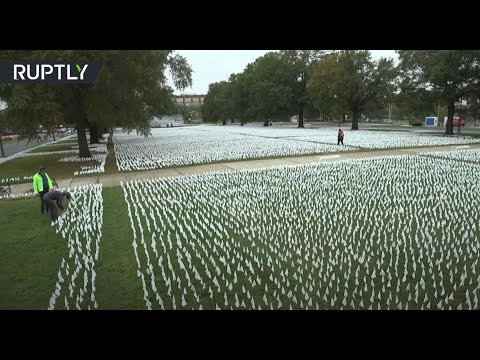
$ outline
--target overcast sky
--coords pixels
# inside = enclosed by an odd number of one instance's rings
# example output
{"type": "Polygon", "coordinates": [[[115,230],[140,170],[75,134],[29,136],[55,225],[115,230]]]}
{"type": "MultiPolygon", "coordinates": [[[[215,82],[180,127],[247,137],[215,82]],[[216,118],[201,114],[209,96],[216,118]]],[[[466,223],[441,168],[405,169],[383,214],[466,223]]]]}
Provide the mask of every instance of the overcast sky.
{"type": "MultiPolygon", "coordinates": [[[[247,64],[252,62],[257,58],[272,50],[179,50],[177,52],[186,58],[193,70],[193,86],[181,92],[176,89],[175,94],[206,94],[210,83],[227,80],[232,73],[239,73],[243,71],[247,64]]],[[[396,61],[398,57],[394,50],[371,50],[373,60],[377,60],[381,57],[394,58],[396,61]]],[[[169,80],[169,84],[173,87],[173,83],[169,80]]]]}

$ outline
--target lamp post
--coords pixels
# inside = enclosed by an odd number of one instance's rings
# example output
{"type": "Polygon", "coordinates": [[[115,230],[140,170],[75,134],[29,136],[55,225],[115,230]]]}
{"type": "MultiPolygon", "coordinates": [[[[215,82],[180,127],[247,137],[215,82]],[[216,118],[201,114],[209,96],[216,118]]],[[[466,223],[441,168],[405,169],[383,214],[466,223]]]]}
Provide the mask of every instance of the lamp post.
{"type": "Polygon", "coordinates": [[[440,123],[440,102],[438,105],[437,120],[438,120],[437,125],[441,124],[440,123]]]}
{"type": "MultiPolygon", "coordinates": [[[[335,101],[334,99],[335,105],[336,106],[337,95],[335,93],[334,97],[335,101]]],[[[340,129],[340,116],[338,119],[338,124],[340,129]]]]}

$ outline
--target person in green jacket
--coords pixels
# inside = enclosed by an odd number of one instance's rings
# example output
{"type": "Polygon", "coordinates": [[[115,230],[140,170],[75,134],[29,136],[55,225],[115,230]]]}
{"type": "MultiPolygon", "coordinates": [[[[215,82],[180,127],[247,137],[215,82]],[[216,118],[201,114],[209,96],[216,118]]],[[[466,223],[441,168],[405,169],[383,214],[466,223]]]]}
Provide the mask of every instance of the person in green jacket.
{"type": "Polygon", "coordinates": [[[44,200],[43,201],[43,196],[48,192],[54,188],[53,183],[49,175],[45,172],[46,168],[44,166],[40,166],[39,170],[33,177],[33,186],[34,194],[40,196],[41,202],[41,214],[45,214],[44,213],[46,209],[46,204],[44,200]]]}

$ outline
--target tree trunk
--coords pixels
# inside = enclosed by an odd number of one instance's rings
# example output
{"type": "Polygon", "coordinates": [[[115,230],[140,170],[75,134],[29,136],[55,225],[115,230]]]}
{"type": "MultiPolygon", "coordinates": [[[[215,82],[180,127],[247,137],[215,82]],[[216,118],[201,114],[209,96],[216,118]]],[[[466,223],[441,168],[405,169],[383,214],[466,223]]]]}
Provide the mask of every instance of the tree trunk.
{"type": "Polygon", "coordinates": [[[302,107],[299,112],[298,117],[299,115],[298,122],[298,128],[304,128],[304,112],[303,107],[302,107]]]}
{"type": "Polygon", "coordinates": [[[81,129],[79,127],[77,134],[78,141],[79,145],[79,157],[82,158],[87,158],[91,157],[91,154],[89,149],[85,132],[85,128],[81,129]]]}
{"type": "Polygon", "coordinates": [[[0,133],[0,147],[1,157],[4,157],[2,158],[6,157],[5,154],[4,150],[3,145],[2,135],[0,133]]]}
{"type": "Polygon", "coordinates": [[[105,139],[103,135],[105,131],[104,132],[104,127],[101,126],[97,124],[96,126],[96,130],[98,139],[105,139]]]}
{"type": "Polygon", "coordinates": [[[77,132],[77,136],[79,148],[79,158],[90,158],[91,154],[89,149],[85,132],[88,126],[88,122],[84,111],[81,103],[82,99],[80,89],[73,85],[66,86],[65,90],[70,92],[69,106],[68,110],[71,118],[75,124],[77,132]]]}
{"type": "Polygon", "coordinates": [[[454,100],[455,99],[451,98],[449,99],[448,100],[448,115],[447,119],[446,130],[445,134],[448,135],[453,135],[453,118],[455,109],[455,105],[454,100]]]}
{"type": "Polygon", "coordinates": [[[353,109],[352,114],[352,125],[351,130],[358,130],[358,120],[360,112],[356,109],[353,109]]]}
{"type": "Polygon", "coordinates": [[[54,130],[52,131],[53,141],[56,141],[55,135],[55,131],[54,130]]]}
{"type": "Polygon", "coordinates": [[[89,124],[88,126],[90,134],[90,144],[100,144],[97,132],[97,126],[94,124],[89,124]]]}
{"type": "Polygon", "coordinates": [[[77,135],[79,146],[79,157],[82,158],[87,158],[91,157],[91,154],[88,146],[87,139],[85,132],[86,128],[88,127],[88,123],[85,117],[79,112],[75,115],[76,119],[77,135]]]}

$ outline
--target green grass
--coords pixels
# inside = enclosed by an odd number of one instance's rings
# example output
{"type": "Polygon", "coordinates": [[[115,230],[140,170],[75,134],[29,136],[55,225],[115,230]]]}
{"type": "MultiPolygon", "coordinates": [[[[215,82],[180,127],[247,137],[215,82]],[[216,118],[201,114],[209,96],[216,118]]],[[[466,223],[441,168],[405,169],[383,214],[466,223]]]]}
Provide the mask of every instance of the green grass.
{"type": "Polygon", "coordinates": [[[115,174],[119,173],[116,164],[116,160],[113,145],[112,139],[111,136],[108,140],[107,145],[108,154],[107,159],[105,165],[105,170],[104,174],[115,174]]]}
{"type": "MultiPolygon", "coordinates": [[[[0,244],[0,309],[47,309],[49,300],[56,283],[61,259],[67,255],[67,241],[61,238],[50,225],[49,215],[40,215],[38,197],[28,199],[0,201],[0,218],[10,220],[0,224],[1,239],[0,244]]],[[[121,187],[103,189],[105,218],[103,229],[103,236],[100,244],[99,259],[95,269],[98,275],[96,282],[97,292],[97,301],[100,309],[144,309],[143,294],[140,282],[136,276],[136,267],[132,247],[132,234],[121,187]]]]}
{"type": "Polygon", "coordinates": [[[25,199],[4,201],[0,201],[0,220],[9,219],[0,223],[0,309],[47,309],[50,296],[55,285],[58,270],[65,244],[50,225],[50,216],[40,214],[39,197],[25,199]]]}
{"type": "MultiPolygon", "coordinates": [[[[38,156],[30,156],[13,159],[4,163],[0,164],[0,170],[1,178],[14,177],[33,176],[38,169],[40,165],[44,165],[49,176],[57,180],[74,177],[74,172],[80,170],[81,166],[94,165],[99,163],[95,161],[78,163],[58,162],[58,160],[69,155],[67,154],[50,154],[52,155],[38,156]]],[[[30,182],[30,180],[22,180],[19,182],[30,182]]]]}
{"type": "MultiPolygon", "coordinates": [[[[18,181],[10,183],[26,183],[32,180],[23,180],[23,176],[32,176],[38,169],[40,165],[46,166],[48,175],[57,180],[80,177],[84,177],[95,176],[91,174],[78,175],[74,176],[74,172],[80,170],[82,166],[98,165],[98,161],[76,163],[62,162],[57,162],[62,158],[70,156],[76,156],[79,154],[74,153],[70,154],[55,154],[36,156],[28,156],[14,159],[0,164],[0,179],[7,178],[18,177],[22,178],[18,181]]],[[[109,152],[105,166],[105,172],[101,175],[108,174],[118,174],[112,142],[110,139],[107,145],[108,152],[109,152]]],[[[53,151],[54,146],[44,146],[36,150],[43,149],[35,152],[42,152],[46,150],[53,151]]],[[[92,155],[97,152],[91,150],[92,155]]],[[[78,144],[76,141],[73,145],[78,144]]]]}
{"type": "MultiPolygon", "coordinates": [[[[296,282],[291,274],[298,274],[299,263],[306,276],[313,273],[315,278],[324,276],[332,261],[338,261],[340,256],[333,251],[347,252],[344,244],[326,242],[328,229],[338,230],[337,215],[344,229],[349,223],[362,229],[352,237],[353,252],[367,257],[367,263],[361,265],[356,258],[351,261],[360,268],[360,277],[370,281],[368,269],[379,266],[393,274],[393,268],[387,263],[398,261],[400,271],[407,260],[402,251],[394,251],[381,261],[380,254],[384,249],[393,247],[398,229],[402,232],[408,232],[408,242],[414,239],[425,225],[414,221],[410,230],[405,230],[399,223],[400,218],[393,203],[384,213],[385,218],[376,218],[376,211],[384,209],[383,199],[394,196],[401,197],[406,187],[415,189],[415,183],[400,177],[398,187],[381,185],[384,177],[393,175],[386,171],[371,181],[378,185],[365,189],[357,184],[368,175],[351,165],[341,165],[344,173],[322,171],[314,179],[322,179],[313,189],[304,185],[305,175],[298,171],[302,182],[292,179],[262,177],[259,173],[247,179],[239,178],[237,183],[228,183],[220,176],[203,179],[205,188],[189,187],[173,179],[168,182],[172,186],[159,196],[160,202],[174,211],[175,217],[172,221],[176,230],[197,222],[192,216],[199,213],[201,221],[212,214],[211,224],[225,226],[228,243],[243,258],[235,263],[246,267],[244,259],[260,258],[266,269],[262,271],[253,263],[263,284],[268,283],[269,296],[273,296],[274,283],[268,279],[272,273],[278,280],[280,271],[288,269],[292,289],[296,282]],[[346,203],[367,204],[368,213],[352,213],[347,206],[340,210],[330,211],[329,206],[336,202],[335,198],[322,195],[329,192],[331,186],[338,187],[346,197],[346,203]],[[304,244],[307,231],[303,224],[308,225],[308,237],[323,241],[320,253],[306,257],[304,250],[310,248],[304,246],[299,254],[288,238],[304,244]],[[265,225],[268,235],[243,233],[244,229],[259,222],[265,225]],[[265,253],[267,241],[279,241],[277,247],[281,254],[265,253]],[[240,211],[239,205],[247,201],[253,205],[250,212],[240,211]],[[272,255],[275,270],[270,270],[267,265],[267,255],[272,255]],[[212,199],[221,199],[221,208],[212,208],[212,199]],[[385,231],[380,240],[376,228],[377,224],[385,231]],[[320,270],[315,265],[319,258],[323,258],[320,270]],[[327,219],[323,219],[320,209],[326,209],[327,219]],[[173,205],[164,199],[181,200],[173,205]],[[311,198],[324,203],[317,207],[311,198]],[[371,241],[375,245],[366,247],[365,240],[371,241]],[[366,225],[369,219],[375,219],[374,224],[366,225]],[[293,237],[286,235],[290,228],[293,232],[293,237]],[[276,187],[284,191],[273,192],[276,187]],[[274,194],[280,196],[273,201],[274,194]],[[255,239],[254,246],[249,238],[255,239]],[[286,251],[290,252],[287,262],[286,251]],[[212,180],[218,181],[217,187],[212,180]],[[238,205],[234,200],[241,200],[238,205]]],[[[46,309],[57,279],[57,273],[61,259],[66,255],[66,243],[52,228],[47,215],[39,215],[39,198],[0,201],[0,219],[9,219],[0,223],[0,309],[46,309]]],[[[96,265],[96,298],[100,309],[145,309],[142,286],[137,274],[137,266],[132,245],[133,235],[122,188],[103,188],[104,220],[98,261],[96,265]]],[[[407,214],[420,214],[426,205],[429,215],[438,195],[436,187],[428,187],[423,200],[414,198],[401,200],[402,206],[406,206],[407,214]]],[[[223,294],[215,293],[213,300],[190,275],[205,309],[223,303],[223,294]]],[[[430,278],[437,278],[440,271],[435,264],[432,269],[423,258],[426,274],[426,292],[431,298],[434,291],[430,278]]],[[[465,243],[460,246],[454,245],[458,225],[466,222],[466,213],[457,213],[458,221],[451,227],[452,241],[444,244],[465,252],[465,243]]],[[[148,254],[155,268],[157,287],[168,308],[165,286],[160,287],[161,277],[152,249],[148,246],[148,254]]],[[[331,266],[336,277],[347,276],[340,284],[348,283],[349,290],[355,288],[354,277],[345,275],[345,268],[336,263],[331,266]]],[[[177,260],[175,233],[172,231],[173,250],[168,251],[176,275],[185,275],[177,260]]],[[[407,301],[407,284],[418,281],[419,271],[416,278],[401,284],[398,295],[403,304],[407,301]]],[[[453,306],[460,304],[467,288],[472,292],[473,286],[467,285],[456,289],[453,306]]],[[[379,276],[373,280],[376,293],[385,285],[387,292],[396,294],[395,286],[389,287],[379,276]]],[[[453,265],[457,282],[464,264],[470,269],[474,260],[461,261],[453,265]]],[[[239,275],[239,282],[233,288],[240,295],[242,285],[248,288],[250,281],[248,277],[239,275]]],[[[196,234],[208,248],[218,236],[196,234]]],[[[205,266],[192,255],[192,262],[205,280],[205,266]]],[[[181,291],[174,282],[172,291],[178,308],[184,284],[181,291]]],[[[263,288],[249,290],[258,305],[263,295],[263,288]]],[[[111,171],[116,170],[114,155],[110,152],[106,166],[111,171]]],[[[145,241],[150,245],[146,222],[142,216],[141,224],[146,236],[145,241]]],[[[443,235],[442,228],[436,225],[434,236],[438,241],[443,235]]],[[[312,286],[322,294],[328,288],[323,280],[321,285],[312,286]]],[[[371,290],[355,299],[357,305],[360,298],[367,303],[371,290]]],[[[147,261],[143,249],[138,253],[142,264],[147,261]]],[[[217,259],[225,253],[217,247],[220,253],[208,251],[217,259]]],[[[161,241],[166,244],[170,240],[162,230],[161,241]]],[[[418,257],[418,248],[414,247],[408,255],[418,257]]],[[[46,171],[57,180],[54,172],[56,164],[46,171]]],[[[189,304],[196,304],[190,292],[186,297],[189,304]]],[[[329,304],[317,299],[323,308],[332,308],[329,304]]],[[[166,253],[157,245],[157,250],[165,260],[166,253]]],[[[465,194],[458,194],[454,191],[453,195],[468,200],[465,194]]],[[[156,221],[166,226],[166,217],[156,221]]],[[[282,294],[282,304],[288,304],[288,299],[282,294]]],[[[448,278],[447,269],[441,268],[445,278],[448,278]]],[[[382,297],[382,308],[389,308],[382,297]]],[[[440,249],[437,245],[429,248],[436,251],[440,249]]],[[[233,300],[231,292],[228,296],[230,304],[233,300]]],[[[209,264],[209,269],[213,274],[214,268],[209,264]]],[[[111,142],[107,148],[113,152],[111,142]]],[[[56,165],[73,165],[65,162],[56,165]]],[[[457,165],[452,160],[452,170],[457,165]]],[[[412,258],[408,265],[411,272],[412,258]]],[[[480,231],[474,232],[478,239],[480,231]]],[[[295,295],[300,298],[299,289],[295,295]]]]}
{"type": "MultiPolygon", "coordinates": [[[[175,233],[180,226],[199,224],[192,216],[199,213],[201,221],[211,215],[211,224],[224,226],[227,232],[219,237],[214,234],[204,236],[195,231],[199,241],[210,249],[215,238],[231,239],[224,243],[238,255],[234,266],[241,265],[246,268],[246,259],[261,258],[263,271],[253,262],[256,272],[262,281],[262,287],[249,290],[256,302],[266,308],[262,302],[264,284],[268,284],[268,297],[273,298],[275,283],[269,280],[271,275],[280,280],[280,272],[288,269],[290,285],[286,291],[292,290],[297,283],[292,274],[298,275],[301,267],[303,280],[311,273],[318,280],[331,272],[338,278],[343,277],[338,294],[343,293],[345,283],[350,290],[356,287],[353,273],[347,274],[338,261],[343,262],[336,251],[347,254],[343,243],[325,241],[329,230],[338,231],[338,224],[331,216],[339,216],[343,227],[360,225],[361,231],[349,240],[353,248],[347,251],[367,258],[367,262],[361,264],[355,256],[351,263],[360,269],[360,278],[366,278],[371,289],[368,269],[382,268],[396,280],[391,263],[398,260],[400,271],[406,260],[403,251],[394,251],[381,261],[380,252],[395,245],[397,230],[408,232],[407,243],[414,239],[425,225],[413,222],[410,230],[403,229],[395,212],[389,209],[381,219],[375,217],[376,211],[385,208],[383,202],[378,200],[393,195],[399,196],[402,191],[392,185],[360,191],[356,187],[352,174],[345,172],[340,177],[348,178],[337,183],[342,193],[356,193],[355,197],[348,196],[348,202],[367,203],[368,212],[352,214],[347,206],[338,212],[329,211],[325,221],[317,208],[328,209],[337,201],[332,197],[318,195],[328,191],[331,179],[320,183],[313,189],[302,185],[297,189],[293,179],[271,177],[267,185],[258,173],[249,185],[238,177],[239,183],[232,187],[222,176],[211,176],[202,180],[209,189],[188,188],[172,179],[169,186],[159,198],[166,206],[173,199],[186,198],[170,206],[175,215],[173,222],[175,228],[169,240],[165,230],[167,223],[165,218],[158,219],[164,228],[156,240],[166,244],[173,242],[173,249],[168,251],[175,273],[185,284],[184,273],[177,260],[175,233]],[[313,246],[318,240],[323,242],[318,254],[311,253],[311,247],[294,245],[305,243],[307,234],[313,246]],[[265,224],[266,236],[258,232],[245,234],[244,229],[259,223],[265,224]],[[248,212],[240,211],[235,200],[248,201],[255,205],[248,212]],[[214,198],[224,200],[222,208],[212,207],[209,201],[198,201],[214,198]],[[277,255],[269,251],[268,242],[281,251],[277,255]],[[269,269],[267,258],[270,254],[276,269],[269,269]],[[272,206],[274,193],[280,195],[275,201],[282,209],[272,206]],[[380,239],[376,228],[377,224],[385,231],[380,239]],[[367,225],[369,219],[375,219],[375,225],[367,225]],[[317,200],[324,203],[318,208],[314,206],[317,200]],[[274,188],[282,188],[286,191],[275,192],[274,188]],[[310,196],[314,196],[316,200],[310,203],[310,196]],[[317,261],[323,258],[319,269],[317,261]],[[288,197],[294,193],[299,197],[288,197]],[[300,228],[296,226],[299,222],[303,224],[300,228]],[[291,228],[293,236],[287,234],[291,228]],[[365,239],[372,245],[366,246],[365,239]]],[[[46,309],[57,279],[57,273],[61,259],[67,255],[66,242],[54,231],[47,216],[39,214],[39,198],[0,201],[0,218],[9,220],[0,224],[0,254],[0,309],[46,309]]],[[[137,266],[132,245],[133,235],[122,188],[103,188],[104,220],[98,261],[95,266],[96,278],[96,298],[100,309],[145,309],[141,283],[137,275],[137,266]]],[[[171,307],[154,254],[150,246],[150,233],[147,229],[145,219],[141,216],[141,225],[145,233],[149,257],[154,266],[157,286],[167,308],[171,307]]],[[[418,282],[419,273],[400,285],[400,292],[396,292],[395,285],[388,286],[386,279],[381,280],[378,269],[374,287],[377,294],[383,286],[387,288],[387,293],[397,294],[403,304],[407,301],[406,285],[418,282]]],[[[209,283],[204,290],[190,273],[204,308],[215,308],[217,303],[223,308],[223,293],[216,292],[211,301],[208,293],[209,283]]],[[[426,290],[420,292],[433,298],[432,278],[439,279],[436,261],[432,269],[424,257],[422,261],[426,271],[426,290]]],[[[407,213],[421,213],[424,204],[432,205],[431,201],[412,200],[402,200],[402,206],[407,205],[407,213]]],[[[242,286],[249,287],[251,280],[240,272],[238,282],[233,286],[235,294],[242,294],[242,286]]],[[[461,303],[467,288],[472,292],[473,286],[465,285],[455,291],[454,307],[461,303]]],[[[464,264],[471,269],[474,259],[454,263],[456,282],[460,276],[464,264]]],[[[194,265],[205,280],[205,267],[189,249],[194,265]]],[[[184,285],[180,289],[173,281],[173,291],[178,309],[184,285]]],[[[425,249],[438,250],[438,245],[430,247],[417,244],[408,255],[418,257],[418,245],[425,249]]],[[[139,257],[145,277],[146,256],[139,243],[139,257]]],[[[312,285],[322,295],[326,291],[328,281],[312,285]]],[[[355,298],[356,307],[361,299],[367,304],[371,290],[355,298]]],[[[217,260],[226,253],[216,246],[216,251],[208,250],[217,260]]],[[[334,307],[318,298],[321,308],[339,308],[338,304],[334,307]]],[[[459,247],[448,241],[445,246],[465,251],[465,244],[459,247]]],[[[166,253],[157,242],[157,249],[166,264],[166,253]]],[[[196,304],[190,292],[186,297],[188,304],[196,304]]],[[[388,305],[382,294],[382,308],[395,308],[388,305]]],[[[436,228],[435,238],[440,239],[444,233],[436,228]]],[[[447,289],[448,271],[442,267],[447,289]]],[[[234,300],[234,292],[228,294],[230,306],[234,300]]],[[[282,293],[282,304],[289,304],[288,298],[282,293]]],[[[404,187],[412,188],[413,184],[402,182],[404,187]]],[[[210,273],[214,273],[214,268],[207,262],[210,273]]],[[[300,288],[293,293],[300,299],[300,288]]],[[[332,175],[326,170],[317,175],[332,175]]],[[[455,242],[456,227],[451,230],[455,242]]],[[[432,188],[423,195],[430,197],[432,188]]],[[[186,255],[185,247],[179,251],[186,255]]],[[[412,257],[408,265],[411,272],[412,257]]],[[[202,255],[204,250],[197,248],[202,255]]]]}
{"type": "Polygon", "coordinates": [[[114,188],[104,188],[102,192],[104,201],[104,212],[107,216],[104,217],[103,234],[100,246],[99,259],[98,265],[96,269],[98,276],[96,281],[97,293],[97,299],[100,309],[145,309],[144,305],[142,288],[139,280],[136,275],[136,267],[132,244],[132,240],[133,234],[130,225],[122,190],[119,186],[114,188]]]}
{"type": "Polygon", "coordinates": [[[461,134],[459,134],[467,137],[477,138],[480,138],[480,133],[472,133],[466,132],[461,134]]]}
{"type": "Polygon", "coordinates": [[[73,150],[73,146],[75,146],[75,143],[65,143],[67,144],[49,145],[41,146],[30,151],[28,152],[31,153],[36,153],[51,152],[56,151],[73,150]]]}
{"type": "MultiPolygon", "coordinates": [[[[300,175],[294,178],[280,177],[281,170],[262,170],[251,175],[236,173],[203,177],[193,186],[180,179],[167,180],[161,192],[156,191],[160,184],[149,188],[145,193],[160,201],[159,206],[138,202],[138,195],[134,193],[132,200],[143,207],[146,214],[157,214],[152,209],[170,208],[174,213],[172,230],[168,230],[170,216],[155,217],[161,226],[155,233],[158,252],[166,264],[166,252],[171,260],[173,272],[166,270],[168,278],[181,277],[182,284],[177,287],[174,279],[172,293],[176,300],[176,308],[197,308],[200,302],[204,308],[213,308],[218,304],[223,308],[223,296],[227,293],[230,309],[234,293],[243,294],[242,286],[249,287],[252,280],[240,274],[232,291],[215,292],[211,301],[207,291],[190,275],[200,299],[196,301],[191,291],[186,292],[187,307],[178,305],[185,286],[185,273],[177,260],[177,253],[184,257],[189,252],[193,263],[204,279],[206,266],[196,259],[197,250],[206,260],[210,255],[217,260],[222,256],[236,254],[236,263],[228,261],[229,266],[245,265],[247,260],[259,258],[263,269],[254,264],[255,272],[268,287],[267,298],[272,298],[275,285],[270,276],[279,279],[280,272],[288,269],[290,285],[286,287],[300,299],[297,279],[291,274],[306,276],[313,275],[316,280],[323,278],[322,283],[313,284],[314,294],[317,290],[321,293],[316,299],[322,308],[341,308],[339,303],[333,305],[320,299],[327,289],[333,294],[327,280],[343,278],[335,292],[341,295],[347,287],[350,293],[345,308],[350,308],[352,290],[358,288],[352,273],[358,268],[361,285],[366,279],[368,291],[356,296],[354,308],[362,308],[358,302],[368,304],[373,289],[377,295],[382,290],[382,300],[375,298],[375,303],[392,310],[398,305],[389,303],[386,296],[397,296],[403,305],[409,300],[409,308],[421,308],[420,304],[413,304],[407,297],[413,294],[409,287],[420,283],[420,266],[425,266],[425,289],[420,291],[420,302],[426,295],[432,309],[439,302],[433,282],[438,285],[441,272],[445,282],[445,290],[455,298],[448,303],[455,308],[464,301],[466,290],[473,291],[475,282],[453,288],[444,259],[439,260],[440,248],[466,255],[466,249],[477,246],[473,241],[461,241],[460,225],[470,223],[470,208],[462,212],[453,209],[458,219],[452,228],[435,224],[435,233],[428,229],[428,221],[439,202],[450,203],[447,199],[432,201],[439,197],[438,189],[429,182],[421,197],[404,195],[407,189],[417,188],[409,176],[395,174],[393,165],[385,171],[364,172],[363,168],[370,165],[359,163],[338,163],[334,169],[320,168],[310,176],[310,185],[306,184],[308,172],[302,173],[302,167],[289,170],[300,175]],[[194,217],[196,213],[202,223],[207,219],[221,233],[201,234],[195,231],[197,239],[196,245],[189,244],[188,237],[183,237],[181,229],[199,223],[194,217]],[[406,208],[406,214],[420,215],[419,222],[407,219],[412,228],[408,229],[398,221],[406,219],[396,211],[399,207],[406,208]],[[340,206],[331,188],[334,184],[345,199],[345,206],[340,206]],[[415,241],[426,230],[435,240],[428,246],[423,240],[415,241]],[[392,276],[392,285],[379,275],[381,269],[392,276]],[[399,183],[389,182],[388,186],[382,184],[385,176],[391,179],[394,174],[399,183]],[[219,240],[227,247],[228,251],[218,246],[210,247],[219,240]],[[266,265],[268,256],[272,257],[275,269],[266,265]],[[339,229],[355,229],[358,225],[360,230],[350,234],[339,229]],[[377,275],[371,285],[371,272],[374,267],[377,275]],[[402,280],[407,260],[409,275],[402,280]],[[450,233],[448,242],[440,240],[445,233],[450,233]],[[395,201],[386,205],[384,199],[395,197],[395,201]],[[255,234],[243,232],[249,228],[256,228],[255,234]],[[346,266],[351,260],[352,272],[348,274],[346,266]],[[271,246],[281,251],[276,254],[268,250],[271,246]],[[363,214],[358,211],[364,203],[367,207],[363,214]],[[369,181],[378,185],[365,189],[369,181]],[[239,210],[242,204],[249,204],[246,210],[239,210]],[[263,176],[271,171],[278,176],[263,176]],[[413,276],[413,261],[418,267],[413,276]],[[356,212],[352,210],[351,203],[356,203],[356,212]],[[311,253],[312,247],[318,249],[318,253],[311,253]],[[202,248],[205,244],[208,249],[205,254],[202,248]],[[216,202],[219,207],[211,207],[216,202]],[[177,234],[181,237],[177,244],[177,234]]],[[[146,279],[147,258],[145,250],[153,266],[158,288],[166,308],[172,308],[172,302],[165,293],[167,286],[156,263],[156,256],[150,246],[151,234],[144,216],[140,215],[140,222],[135,220],[140,263],[146,279]],[[144,250],[139,241],[141,227],[148,247],[144,250]]],[[[472,252],[473,257],[457,259],[453,265],[455,283],[459,283],[463,266],[473,270],[476,257],[472,252]]],[[[446,177],[448,170],[434,170],[434,162],[421,160],[430,168],[422,170],[446,177]]],[[[257,305],[261,302],[264,291],[262,287],[249,290],[257,305]]],[[[447,196],[458,196],[463,204],[471,202],[474,197],[454,191],[447,196]]],[[[404,164],[405,170],[423,176],[416,166],[404,164]]],[[[460,178],[469,172],[452,164],[460,178]]],[[[478,275],[478,269],[468,275],[468,281],[474,281],[478,275]]],[[[231,281],[232,276],[227,276],[226,266],[220,265],[222,274],[231,281]]],[[[284,306],[290,302],[282,292],[281,300],[284,306]]],[[[443,212],[438,220],[449,219],[443,212]]],[[[305,305],[294,304],[293,308],[305,308],[305,305]]],[[[210,272],[214,274],[214,268],[207,262],[210,272]]],[[[426,175],[420,184],[426,186],[426,175]]],[[[206,288],[215,287],[209,281],[206,288]]],[[[154,308],[158,307],[151,295],[154,308]]],[[[469,237],[480,234],[478,230],[469,237]]],[[[395,160],[398,167],[402,160],[395,160]]]]}

